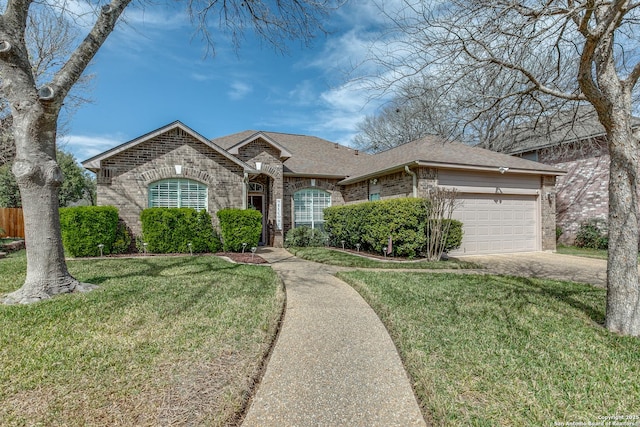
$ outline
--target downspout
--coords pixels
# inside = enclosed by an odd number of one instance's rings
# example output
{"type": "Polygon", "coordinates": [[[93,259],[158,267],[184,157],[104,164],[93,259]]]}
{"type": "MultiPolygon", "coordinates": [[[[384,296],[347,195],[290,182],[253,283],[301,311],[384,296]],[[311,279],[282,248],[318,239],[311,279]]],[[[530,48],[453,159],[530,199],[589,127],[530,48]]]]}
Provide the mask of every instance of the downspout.
{"type": "Polygon", "coordinates": [[[409,169],[409,166],[405,165],[405,169],[406,173],[412,176],[413,190],[413,197],[416,198],[418,197],[417,180],[417,174],[409,169]]]}
{"type": "Polygon", "coordinates": [[[247,209],[247,197],[248,199],[247,192],[247,188],[249,180],[249,176],[248,172],[244,172],[244,176],[242,190],[242,209],[247,209]]]}

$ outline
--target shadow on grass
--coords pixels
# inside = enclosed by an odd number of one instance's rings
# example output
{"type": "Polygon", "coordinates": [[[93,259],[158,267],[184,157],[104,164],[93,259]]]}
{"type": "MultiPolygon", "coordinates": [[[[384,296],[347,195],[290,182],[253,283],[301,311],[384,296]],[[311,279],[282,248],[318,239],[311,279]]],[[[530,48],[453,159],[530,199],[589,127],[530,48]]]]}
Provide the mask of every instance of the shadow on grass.
{"type": "Polygon", "coordinates": [[[545,279],[539,279],[523,277],[509,276],[491,276],[503,284],[505,289],[511,288],[516,297],[520,299],[526,298],[526,302],[530,304],[535,304],[533,296],[542,295],[551,298],[585,314],[596,324],[603,326],[605,319],[604,312],[598,301],[602,301],[604,293],[603,289],[591,285],[545,279]],[[513,288],[514,282],[524,285],[513,288]]]}
{"type": "MultiPolygon", "coordinates": [[[[213,262],[204,264],[200,263],[194,264],[194,257],[186,255],[182,257],[169,258],[174,261],[164,265],[160,265],[158,259],[166,260],[168,258],[128,258],[126,261],[129,272],[119,274],[116,270],[113,274],[89,277],[82,280],[94,284],[99,285],[108,280],[115,279],[124,279],[130,277],[139,277],[143,276],[152,277],[158,277],[163,276],[167,278],[181,276],[198,274],[206,271],[213,272],[223,272],[226,270],[237,270],[242,264],[235,264],[223,261],[217,258],[211,257],[213,262]],[[165,275],[166,271],[180,267],[190,265],[196,265],[202,268],[198,271],[190,270],[181,274],[165,275]],[[139,266],[132,270],[131,266],[139,266]]],[[[109,267],[107,264],[113,261],[117,262],[118,258],[111,260],[89,261],[80,261],[83,262],[96,262],[96,268],[100,267],[100,263],[105,263],[105,270],[109,267]]]]}

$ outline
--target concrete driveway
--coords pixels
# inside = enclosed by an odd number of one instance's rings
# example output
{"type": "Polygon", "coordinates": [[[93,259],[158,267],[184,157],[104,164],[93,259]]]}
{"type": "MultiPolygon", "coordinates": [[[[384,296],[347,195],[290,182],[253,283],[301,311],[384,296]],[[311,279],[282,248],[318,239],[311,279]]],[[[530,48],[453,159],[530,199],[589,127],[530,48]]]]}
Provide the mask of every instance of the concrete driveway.
{"type": "Polygon", "coordinates": [[[606,288],[606,272],[607,264],[606,260],[596,259],[546,252],[528,252],[524,253],[488,255],[479,255],[456,257],[458,259],[478,263],[486,269],[487,273],[531,277],[536,277],[587,283],[606,288]]]}

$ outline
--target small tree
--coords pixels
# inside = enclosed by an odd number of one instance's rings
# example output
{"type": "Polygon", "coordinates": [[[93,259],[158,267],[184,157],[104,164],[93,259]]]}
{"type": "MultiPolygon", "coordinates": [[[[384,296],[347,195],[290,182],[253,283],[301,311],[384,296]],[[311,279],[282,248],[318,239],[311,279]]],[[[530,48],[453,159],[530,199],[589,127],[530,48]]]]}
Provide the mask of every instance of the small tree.
{"type": "Polygon", "coordinates": [[[458,193],[456,189],[451,190],[443,189],[437,187],[430,190],[428,199],[425,202],[425,208],[428,213],[428,223],[426,229],[427,238],[426,251],[426,259],[433,261],[440,260],[447,247],[448,238],[452,222],[451,217],[457,205],[457,201],[458,193]]]}

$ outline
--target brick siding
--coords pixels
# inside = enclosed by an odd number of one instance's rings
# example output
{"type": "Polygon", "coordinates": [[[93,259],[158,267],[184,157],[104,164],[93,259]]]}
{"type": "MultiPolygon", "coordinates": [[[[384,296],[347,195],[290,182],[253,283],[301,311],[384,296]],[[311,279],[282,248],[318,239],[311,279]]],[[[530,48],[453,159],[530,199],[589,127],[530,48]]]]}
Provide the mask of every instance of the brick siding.
{"type": "Polygon", "coordinates": [[[572,244],[581,223],[593,218],[607,219],[608,211],[609,156],[606,144],[602,139],[578,144],[573,144],[541,150],[538,154],[538,161],[567,171],[566,175],[557,177],[556,188],[556,222],[563,232],[559,241],[566,244],[572,244]]]}
{"type": "Polygon", "coordinates": [[[108,169],[111,175],[108,180],[103,180],[98,183],[98,205],[112,205],[118,208],[121,217],[129,226],[135,235],[141,235],[140,212],[148,206],[148,185],[161,179],[176,178],[192,179],[208,186],[208,211],[212,216],[213,223],[217,226],[217,218],[215,214],[219,209],[230,207],[239,208],[243,206],[242,190],[243,170],[239,165],[179,129],[174,129],[106,159],[101,166],[108,169]],[[176,174],[175,165],[182,165],[181,174],[176,174]]]}

